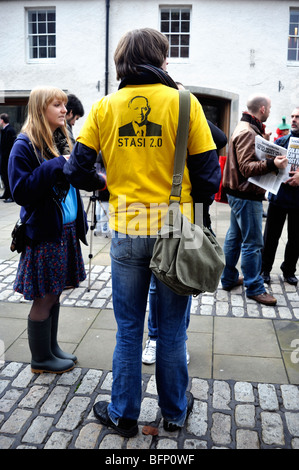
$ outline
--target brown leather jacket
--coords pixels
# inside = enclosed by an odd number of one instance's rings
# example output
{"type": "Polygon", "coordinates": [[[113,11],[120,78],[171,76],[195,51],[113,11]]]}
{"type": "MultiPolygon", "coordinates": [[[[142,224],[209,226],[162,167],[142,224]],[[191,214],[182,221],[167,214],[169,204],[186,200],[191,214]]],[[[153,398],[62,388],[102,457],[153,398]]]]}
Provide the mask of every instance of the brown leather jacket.
{"type": "Polygon", "coordinates": [[[258,160],[255,154],[255,139],[256,135],[263,136],[258,127],[251,123],[240,120],[230,140],[229,145],[228,154],[223,176],[223,185],[227,193],[243,199],[260,200],[264,199],[265,190],[247,181],[250,176],[262,175],[277,170],[272,159],[267,159],[262,161],[258,160]]]}

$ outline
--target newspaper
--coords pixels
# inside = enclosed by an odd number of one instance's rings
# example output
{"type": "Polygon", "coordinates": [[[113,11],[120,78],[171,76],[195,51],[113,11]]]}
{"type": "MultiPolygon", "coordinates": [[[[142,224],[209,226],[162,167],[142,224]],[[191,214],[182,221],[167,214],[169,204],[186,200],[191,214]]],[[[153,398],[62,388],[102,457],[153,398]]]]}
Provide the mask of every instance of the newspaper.
{"type": "Polygon", "coordinates": [[[299,168],[299,138],[295,137],[291,137],[289,141],[289,144],[287,154],[288,162],[290,166],[290,171],[297,171],[299,168]]]}
{"type": "MultiPolygon", "coordinates": [[[[277,194],[281,184],[289,178],[289,173],[291,166],[290,164],[284,169],[279,169],[278,173],[274,172],[268,173],[264,175],[253,176],[248,178],[248,181],[274,194],[277,194]]],[[[274,158],[279,155],[287,155],[288,150],[280,146],[270,142],[260,136],[256,136],[255,141],[255,151],[256,155],[259,160],[264,160],[267,158],[274,158]]],[[[298,162],[299,167],[299,146],[298,144],[297,154],[298,162]]]]}

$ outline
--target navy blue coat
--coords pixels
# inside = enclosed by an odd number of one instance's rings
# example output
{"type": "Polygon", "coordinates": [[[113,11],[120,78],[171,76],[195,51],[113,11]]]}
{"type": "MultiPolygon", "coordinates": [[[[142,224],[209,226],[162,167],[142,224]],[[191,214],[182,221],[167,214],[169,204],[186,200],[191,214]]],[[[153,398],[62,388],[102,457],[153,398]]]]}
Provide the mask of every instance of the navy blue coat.
{"type": "MultiPolygon", "coordinates": [[[[8,164],[8,172],[11,191],[15,202],[21,206],[20,215],[22,222],[26,221],[26,235],[35,242],[48,241],[53,241],[57,242],[61,239],[63,224],[63,216],[61,204],[53,189],[58,180],[64,179],[63,168],[66,162],[65,158],[61,156],[45,161],[41,163],[39,159],[40,154],[36,155],[33,146],[28,137],[24,134],[20,134],[17,138],[11,151],[8,164]]],[[[77,226],[77,233],[80,240],[87,245],[86,234],[88,229],[86,215],[84,211],[83,202],[77,189],[78,210],[76,222],[77,226]]]]}

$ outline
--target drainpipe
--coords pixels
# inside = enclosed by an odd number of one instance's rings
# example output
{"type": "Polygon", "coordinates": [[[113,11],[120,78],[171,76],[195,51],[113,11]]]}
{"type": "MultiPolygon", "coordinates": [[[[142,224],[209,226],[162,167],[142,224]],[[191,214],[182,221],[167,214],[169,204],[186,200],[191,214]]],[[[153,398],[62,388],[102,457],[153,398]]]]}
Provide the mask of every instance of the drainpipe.
{"type": "Polygon", "coordinates": [[[108,82],[109,72],[108,68],[109,50],[109,14],[110,4],[110,0],[106,0],[106,48],[105,55],[106,53],[105,62],[105,95],[109,94],[108,93],[108,82]]]}

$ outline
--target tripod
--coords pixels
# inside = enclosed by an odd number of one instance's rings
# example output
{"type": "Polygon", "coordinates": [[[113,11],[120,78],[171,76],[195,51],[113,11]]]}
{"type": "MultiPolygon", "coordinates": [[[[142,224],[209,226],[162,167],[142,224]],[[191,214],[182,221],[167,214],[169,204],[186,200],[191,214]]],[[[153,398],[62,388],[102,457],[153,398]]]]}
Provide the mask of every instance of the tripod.
{"type": "Polygon", "coordinates": [[[97,202],[98,198],[96,195],[96,191],[93,191],[93,193],[90,197],[86,212],[88,214],[90,208],[91,206],[91,215],[90,236],[90,243],[89,264],[88,285],[88,293],[90,290],[90,286],[91,266],[91,261],[93,257],[92,251],[93,237],[94,230],[96,226],[96,200],[97,202]]]}

